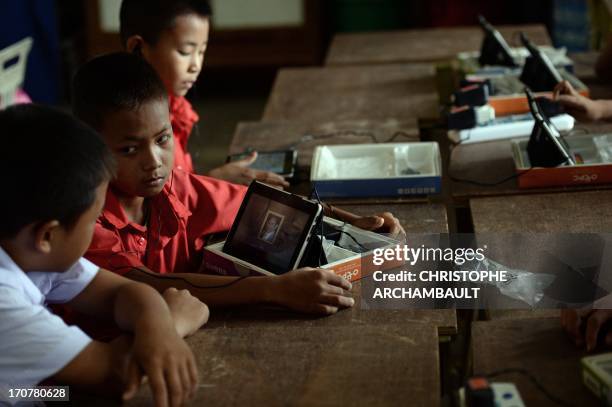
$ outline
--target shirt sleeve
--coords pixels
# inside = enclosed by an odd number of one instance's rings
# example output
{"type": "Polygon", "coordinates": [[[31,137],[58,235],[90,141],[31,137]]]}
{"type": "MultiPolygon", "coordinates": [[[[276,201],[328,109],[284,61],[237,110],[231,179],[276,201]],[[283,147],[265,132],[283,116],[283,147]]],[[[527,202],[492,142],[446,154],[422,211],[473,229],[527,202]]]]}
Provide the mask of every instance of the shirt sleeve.
{"type": "Polygon", "coordinates": [[[28,386],[35,385],[52,376],[64,367],[71,361],[91,342],[90,338],[77,327],[69,327],[58,317],[52,314],[42,305],[34,305],[23,298],[23,294],[17,289],[6,286],[1,286],[0,294],[0,339],[0,386],[28,386]]]}
{"type": "Polygon", "coordinates": [[[84,258],[82,258],[66,271],[61,273],[39,272],[28,272],[28,276],[41,291],[45,298],[45,302],[52,304],[59,304],[68,302],[78,295],[88,286],[98,273],[99,267],[84,258]]]}
{"type": "Polygon", "coordinates": [[[192,214],[189,221],[188,232],[191,238],[196,238],[206,235],[228,231],[231,227],[236,217],[245,195],[247,191],[247,187],[208,177],[192,174],[183,174],[189,177],[189,182],[179,184],[188,186],[184,192],[187,200],[187,205],[192,214]]]}
{"type": "Polygon", "coordinates": [[[96,224],[92,241],[85,255],[87,259],[99,267],[109,270],[121,275],[127,274],[133,267],[143,267],[144,265],[140,258],[133,253],[127,252],[124,248],[121,239],[114,230],[108,230],[99,220],[96,224]]]}
{"type": "Polygon", "coordinates": [[[63,303],[68,302],[81,293],[91,282],[97,274],[100,268],[85,258],[82,258],[66,272],[54,274],[54,278],[51,291],[46,296],[47,303],[63,303]]]}

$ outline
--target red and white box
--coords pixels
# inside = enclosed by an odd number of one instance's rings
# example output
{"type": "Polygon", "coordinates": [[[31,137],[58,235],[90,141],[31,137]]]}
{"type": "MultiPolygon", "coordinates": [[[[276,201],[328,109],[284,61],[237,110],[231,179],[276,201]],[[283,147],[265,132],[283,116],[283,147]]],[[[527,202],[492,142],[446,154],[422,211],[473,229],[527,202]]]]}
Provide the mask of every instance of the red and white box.
{"type": "MultiPolygon", "coordinates": [[[[340,228],[355,238],[366,247],[374,247],[369,251],[362,253],[358,253],[336,246],[332,246],[329,253],[325,252],[330,263],[318,267],[324,269],[328,269],[350,281],[356,281],[376,270],[384,270],[401,266],[403,262],[386,261],[380,266],[373,266],[373,250],[380,248],[384,249],[396,246],[401,243],[396,240],[377,233],[363,230],[332,218],[324,217],[323,221],[328,225],[336,228],[340,228]]],[[[247,276],[276,275],[271,272],[223,252],[223,246],[225,242],[220,242],[204,247],[202,266],[200,272],[211,274],[215,274],[231,276],[247,276]]]]}

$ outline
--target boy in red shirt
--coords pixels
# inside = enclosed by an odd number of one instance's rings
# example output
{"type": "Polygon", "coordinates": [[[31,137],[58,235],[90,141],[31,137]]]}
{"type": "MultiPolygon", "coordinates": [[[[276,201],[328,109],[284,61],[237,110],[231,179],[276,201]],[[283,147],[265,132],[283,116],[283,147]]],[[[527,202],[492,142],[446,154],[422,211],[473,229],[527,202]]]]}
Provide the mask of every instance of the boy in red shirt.
{"type": "MultiPolygon", "coordinates": [[[[200,119],[184,96],[195,83],[202,69],[209,36],[211,9],[207,0],[123,0],[120,14],[121,36],[124,47],[127,51],[140,55],[153,66],[164,83],[169,95],[170,117],[175,139],[175,168],[194,173],[191,157],[187,150],[188,139],[196,122],[200,119]]],[[[210,171],[209,176],[240,184],[247,185],[254,179],[281,187],[290,186],[282,177],[272,172],[254,170],[247,167],[256,160],[256,152],[246,159],[221,166],[210,171]]]]}
{"type": "MultiPolygon", "coordinates": [[[[154,69],[143,59],[128,53],[117,53],[97,58],[80,69],[74,80],[73,108],[76,115],[97,129],[115,154],[118,164],[118,172],[109,189],[104,209],[96,225],[94,237],[86,256],[95,263],[135,280],[145,282],[161,290],[168,287],[187,288],[195,296],[214,306],[254,303],[275,303],[302,312],[329,314],[355,303],[348,292],[352,285],[329,270],[306,269],[277,276],[240,279],[231,277],[194,274],[199,268],[206,235],[230,229],[246,191],[245,187],[173,169],[174,145],[165,88],[154,69]]],[[[360,227],[394,233],[402,232],[399,222],[388,212],[378,216],[360,217],[335,210],[335,214],[360,227]]]]}

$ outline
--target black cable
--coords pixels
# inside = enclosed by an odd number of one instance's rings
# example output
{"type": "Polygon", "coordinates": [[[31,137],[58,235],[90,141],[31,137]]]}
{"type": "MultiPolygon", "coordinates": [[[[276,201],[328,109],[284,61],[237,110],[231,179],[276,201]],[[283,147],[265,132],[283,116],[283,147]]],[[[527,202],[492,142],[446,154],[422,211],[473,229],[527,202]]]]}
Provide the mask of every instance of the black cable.
{"type": "Polygon", "coordinates": [[[576,407],[572,404],[567,402],[556,396],[545,387],[532,373],[525,369],[521,368],[509,368],[495,371],[485,375],[483,375],[487,378],[494,378],[501,375],[508,374],[516,373],[521,374],[527,377],[538,390],[542,393],[551,401],[558,405],[568,407],[576,407]]]}
{"type": "Polygon", "coordinates": [[[347,236],[351,239],[363,250],[367,252],[368,250],[368,248],[366,247],[356,239],[353,235],[348,232],[341,229],[339,232],[347,236]]]}
{"type": "Polygon", "coordinates": [[[570,137],[576,134],[583,134],[587,135],[590,134],[590,130],[586,128],[580,127],[576,127],[569,131],[569,132],[566,137],[570,137]]]}
{"type": "Polygon", "coordinates": [[[388,139],[382,142],[384,143],[388,143],[393,141],[397,138],[400,137],[404,137],[409,138],[407,137],[412,137],[411,135],[403,131],[397,131],[388,139]]]}
{"type": "MultiPolygon", "coordinates": [[[[353,235],[346,231],[342,229],[341,229],[337,231],[341,234],[347,235],[350,239],[351,239],[363,250],[367,252],[369,250],[365,246],[356,239],[353,235]]],[[[311,199],[314,197],[319,204],[323,203],[320,198],[317,191],[315,186],[314,185],[311,194],[311,199]]],[[[323,230],[322,232],[323,225],[323,221],[321,221],[321,248],[323,245],[323,230]]]]}
{"type": "MultiPolygon", "coordinates": [[[[323,241],[324,237],[323,228],[324,227],[323,214],[320,219],[320,241],[319,250],[317,258],[317,262],[319,267],[321,267],[322,266],[321,261],[321,256],[324,252],[323,241]]],[[[314,197],[320,205],[322,205],[322,201],[321,201],[315,186],[313,185],[312,191],[311,194],[311,200],[314,195],[314,197]]]]}
{"type": "Polygon", "coordinates": [[[509,181],[520,177],[534,169],[536,167],[531,167],[521,173],[517,173],[497,181],[491,182],[484,182],[476,180],[472,180],[459,178],[452,175],[451,169],[452,157],[453,152],[457,146],[461,145],[465,141],[470,139],[468,138],[452,144],[448,155],[446,169],[447,167],[447,172],[450,179],[455,182],[468,184],[485,187],[494,187],[509,181]]]}
{"type": "Polygon", "coordinates": [[[217,289],[226,288],[231,286],[251,276],[241,276],[230,282],[224,284],[216,285],[205,286],[193,283],[182,277],[173,276],[169,275],[158,275],[154,272],[150,272],[141,268],[133,266],[125,266],[114,269],[117,270],[128,269],[140,272],[149,276],[151,276],[157,279],[170,280],[178,280],[193,288],[204,289],[217,289]]]}
{"type": "Polygon", "coordinates": [[[291,148],[295,148],[300,145],[314,140],[326,139],[330,138],[339,137],[349,136],[362,137],[367,137],[371,139],[373,143],[386,143],[391,142],[395,140],[400,137],[404,137],[411,138],[411,135],[403,131],[397,131],[392,134],[392,136],[387,139],[382,141],[377,138],[372,132],[365,131],[343,130],[334,132],[316,135],[308,134],[303,135],[300,140],[292,145],[291,148]]]}

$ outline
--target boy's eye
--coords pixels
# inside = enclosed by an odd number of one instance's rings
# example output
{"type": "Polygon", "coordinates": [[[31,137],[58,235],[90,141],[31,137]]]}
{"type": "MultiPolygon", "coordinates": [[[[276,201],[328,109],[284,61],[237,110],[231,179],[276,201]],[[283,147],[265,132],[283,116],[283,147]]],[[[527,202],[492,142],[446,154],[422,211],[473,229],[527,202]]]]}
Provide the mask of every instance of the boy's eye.
{"type": "Polygon", "coordinates": [[[135,153],[137,149],[135,146],[127,146],[119,149],[118,152],[122,155],[129,155],[135,153]]]}
{"type": "Polygon", "coordinates": [[[170,135],[166,134],[161,136],[157,139],[157,144],[162,145],[167,143],[171,137],[170,135]]]}
{"type": "Polygon", "coordinates": [[[187,51],[182,50],[178,50],[178,53],[183,56],[188,56],[192,53],[187,51]]]}

